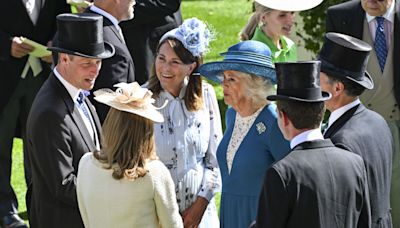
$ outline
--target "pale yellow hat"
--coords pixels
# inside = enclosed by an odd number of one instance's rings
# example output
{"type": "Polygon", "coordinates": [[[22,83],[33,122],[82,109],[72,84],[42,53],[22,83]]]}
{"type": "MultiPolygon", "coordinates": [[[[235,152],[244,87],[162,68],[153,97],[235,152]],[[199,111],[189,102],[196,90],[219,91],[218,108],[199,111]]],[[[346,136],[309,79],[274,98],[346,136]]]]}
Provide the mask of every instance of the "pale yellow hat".
{"type": "Polygon", "coordinates": [[[113,86],[118,88],[115,92],[108,88],[104,89],[100,89],[92,93],[95,95],[94,99],[99,102],[105,104],[118,110],[127,112],[142,116],[151,120],[155,122],[163,122],[164,118],[162,114],[157,110],[165,107],[165,103],[162,107],[158,108],[153,105],[155,101],[152,97],[153,93],[146,88],[142,88],[136,81],[132,83],[119,83],[113,86]]]}

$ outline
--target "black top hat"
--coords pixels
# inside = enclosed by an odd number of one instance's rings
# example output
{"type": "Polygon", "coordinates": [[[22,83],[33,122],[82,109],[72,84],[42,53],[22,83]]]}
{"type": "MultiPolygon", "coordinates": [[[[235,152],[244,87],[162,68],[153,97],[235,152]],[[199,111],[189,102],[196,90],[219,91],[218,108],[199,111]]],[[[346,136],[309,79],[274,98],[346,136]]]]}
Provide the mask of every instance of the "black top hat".
{"type": "Polygon", "coordinates": [[[287,100],[307,102],[318,102],[328,100],[331,96],[331,94],[323,91],[321,91],[319,77],[321,61],[305,61],[303,62],[289,62],[275,63],[275,67],[277,76],[277,95],[272,95],[267,97],[267,99],[272,101],[279,100],[287,100]]]}
{"type": "Polygon", "coordinates": [[[67,13],[58,15],[57,18],[58,34],[55,46],[47,48],[52,51],[70,54],[89,58],[104,59],[113,56],[115,51],[114,46],[107,42],[103,42],[103,20],[102,16],[90,13],[72,14],[67,13]]]}
{"type": "Polygon", "coordinates": [[[318,57],[321,62],[321,71],[332,77],[343,79],[345,78],[354,82],[362,86],[367,89],[372,89],[374,85],[372,78],[366,71],[369,55],[372,48],[366,42],[350,36],[338,33],[334,33],[326,33],[324,43],[318,57]]]}

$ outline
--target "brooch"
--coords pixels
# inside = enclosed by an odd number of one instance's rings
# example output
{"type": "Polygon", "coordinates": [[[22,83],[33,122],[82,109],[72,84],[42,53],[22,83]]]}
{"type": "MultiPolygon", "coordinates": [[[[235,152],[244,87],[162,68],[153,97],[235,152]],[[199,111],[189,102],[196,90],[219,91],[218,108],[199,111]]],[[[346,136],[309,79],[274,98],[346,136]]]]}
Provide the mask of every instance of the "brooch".
{"type": "Polygon", "coordinates": [[[256,124],[256,127],[259,134],[261,134],[266,131],[266,126],[261,122],[260,122],[256,124]]]}

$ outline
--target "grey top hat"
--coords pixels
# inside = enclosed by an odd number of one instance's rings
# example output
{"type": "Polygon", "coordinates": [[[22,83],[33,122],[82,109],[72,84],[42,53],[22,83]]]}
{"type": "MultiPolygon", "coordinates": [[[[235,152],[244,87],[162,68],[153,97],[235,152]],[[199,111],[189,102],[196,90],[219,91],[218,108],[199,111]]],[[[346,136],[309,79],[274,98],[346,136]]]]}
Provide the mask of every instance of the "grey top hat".
{"type": "Polygon", "coordinates": [[[102,16],[90,13],[72,14],[67,13],[58,15],[57,18],[58,35],[54,46],[48,48],[49,50],[74,55],[90,58],[103,59],[108,58],[114,55],[115,50],[112,44],[103,41],[103,20],[102,16]]]}
{"type": "Polygon", "coordinates": [[[365,42],[356,38],[343,34],[330,32],[325,35],[325,40],[318,57],[321,62],[321,71],[329,75],[329,76],[341,79],[347,79],[360,85],[367,89],[372,89],[374,86],[373,80],[366,70],[369,56],[371,50],[371,46],[365,42]]]}
{"type": "Polygon", "coordinates": [[[324,101],[330,99],[331,95],[329,92],[321,91],[319,78],[320,70],[320,61],[305,61],[303,62],[297,62],[275,63],[276,70],[278,83],[277,84],[277,95],[271,95],[266,98],[273,101],[278,100],[286,100],[308,102],[319,102],[324,101]]]}
{"type": "Polygon", "coordinates": [[[224,59],[222,61],[212,62],[201,65],[199,69],[201,75],[205,76],[207,78],[216,82],[221,83],[223,78],[223,71],[228,70],[233,70],[256,75],[270,79],[272,83],[276,84],[276,75],[275,71],[274,66],[271,59],[271,52],[267,45],[263,43],[258,41],[249,40],[247,41],[240,42],[230,47],[227,52],[220,54],[224,56],[224,59]]]}

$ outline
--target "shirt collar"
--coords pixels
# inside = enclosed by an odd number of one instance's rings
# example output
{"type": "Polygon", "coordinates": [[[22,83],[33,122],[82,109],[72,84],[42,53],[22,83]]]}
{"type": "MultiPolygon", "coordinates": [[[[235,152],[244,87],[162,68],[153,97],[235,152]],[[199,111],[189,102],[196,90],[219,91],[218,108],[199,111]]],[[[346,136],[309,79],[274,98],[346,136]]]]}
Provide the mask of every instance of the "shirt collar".
{"type": "Polygon", "coordinates": [[[56,70],[58,69],[54,68],[53,71],[54,74],[67,90],[69,94],[74,102],[76,101],[79,94],[81,90],[77,88],[71,84],[61,76],[61,74],[56,70]]]}
{"type": "Polygon", "coordinates": [[[338,119],[346,112],[357,105],[361,103],[359,99],[356,99],[356,100],[337,109],[332,112],[329,118],[328,123],[328,127],[332,126],[333,123],[338,119]]]}
{"type": "Polygon", "coordinates": [[[311,141],[319,140],[323,140],[324,139],[320,129],[318,127],[317,129],[313,129],[303,132],[296,136],[290,141],[290,145],[291,149],[304,142],[311,141]]]}
{"type": "Polygon", "coordinates": [[[119,23],[117,19],[112,15],[100,8],[94,5],[93,4],[90,8],[90,10],[99,14],[109,19],[118,30],[119,32],[120,28],[119,23]]]}
{"type": "MultiPolygon", "coordinates": [[[[392,23],[394,23],[395,9],[395,1],[393,0],[391,5],[388,10],[387,10],[385,14],[382,15],[383,18],[384,16],[384,18],[392,23]]],[[[374,17],[376,16],[372,16],[367,13],[366,14],[366,18],[368,23],[369,23],[376,18],[374,17]]]]}

